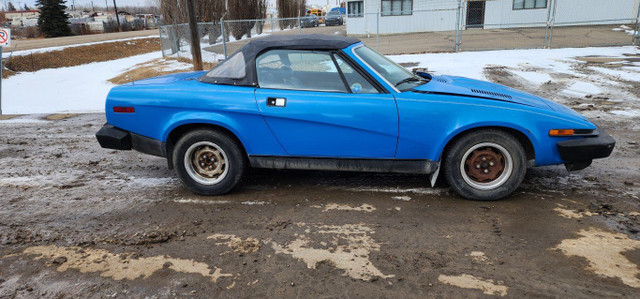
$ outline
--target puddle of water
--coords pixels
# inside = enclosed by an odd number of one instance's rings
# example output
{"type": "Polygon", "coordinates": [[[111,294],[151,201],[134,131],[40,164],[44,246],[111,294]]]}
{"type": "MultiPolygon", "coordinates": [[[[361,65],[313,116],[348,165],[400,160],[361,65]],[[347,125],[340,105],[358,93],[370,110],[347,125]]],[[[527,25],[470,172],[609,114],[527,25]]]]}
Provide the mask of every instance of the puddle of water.
{"type": "Polygon", "coordinates": [[[221,240],[224,242],[215,243],[218,245],[225,245],[231,249],[235,252],[242,253],[250,253],[258,251],[261,247],[260,243],[257,239],[249,237],[244,239],[232,234],[215,234],[207,237],[207,239],[221,240]]]}
{"type": "Polygon", "coordinates": [[[193,260],[174,258],[167,256],[159,256],[132,258],[127,254],[115,254],[103,249],[93,249],[77,247],[61,247],[53,245],[47,246],[36,246],[27,248],[19,255],[23,256],[28,255],[36,255],[35,260],[45,259],[50,260],[47,264],[49,266],[57,266],[57,271],[62,273],[72,268],[82,273],[99,272],[101,277],[111,278],[115,280],[133,280],[139,278],[147,279],[157,271],[166,268],[182,273],[189,273],[198,274],[210,278],[215,283],[220,277],[231,277],[231,274],[224,274],[220,268],[216,267],[212,269],[205,263],[199,262],[193,260]]]}
{"type": "Polygon", "coordinates": [[[473,289],[481,290],[484,294],[490,295],[507,296],[508,287],[504,286],[502,282],[497,282],[497,283],[490,279],[485,279],[479,278],[471,275],[465,274],[461,274],[463,275],[456,276],[440,275],[438,279],[442,283],[455,286],[462,288],[473,289]]]}
{"type": "Polygon", "coordinates": [[[614,278],[618,278],[626,285],[636,288],[640,288],[640,279],[637,277],[640,273],[640,268],[635,264],[628,260],[622,253],[628,251],[640,249],[640,241],[634,240],[621,233],[612,233],[591,228],[592,229],[582,230],[578,233],[581,237],[574,239],[568,239],[564,240],[554,249],[558,249],[568,256],[576,256],[585,258],[589,263],[587,269],[599,275],[614,278]]]}
{"type": "Polygon", "coordinates": [[[318,263],[325,261],[331,262],[336,267],[345,271],[343,275],[362,280],[369,280],[375,277],[388,278],[394,277],[394,275],[385,275],[379,269],[374,266],[369,257],[372,251],[380,251],[380,245],[370,235],[374,233],[372,229],[362,224],[332,225],[317,225],[301,223],[296,223],[299,227],[304,228],[306,233],[310,235],[315,234],[329,235],[329,241],[317,247],[313,246],[311,238],[304,234],[297,235],[298,238],[286,245],[282,245],[275,242],[264,242],[271,244],[272,248],[279,254],[286,254],[306,263],[308,268],[315,269],[318,263]]]}
{"type": "Polygon", "coordinates": [[[354,207],[349,205],[342,205],[334,203],[333,203],[322,206],[318,205],[313,205],[310,207],[317,208],[323,208],[322,212],[333,211],[331,210],[348,211],[356,211],[365,212],[369,213],[374,211],[377,209],[373,206],[368,204],[363,204],[359,206],[354,207]]]}

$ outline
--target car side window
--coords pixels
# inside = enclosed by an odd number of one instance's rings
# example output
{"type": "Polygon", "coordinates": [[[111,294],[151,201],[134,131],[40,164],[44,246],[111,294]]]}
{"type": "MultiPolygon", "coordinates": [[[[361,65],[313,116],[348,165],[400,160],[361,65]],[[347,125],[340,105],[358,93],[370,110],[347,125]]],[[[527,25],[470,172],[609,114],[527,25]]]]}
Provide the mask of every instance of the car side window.
{"type": "Polygon", "coordinates": [[[334,55],[335,59],[347,82],[352,93],[359,94],[370,94],[379,93],[379,91],[366,79],[358,72],[348,63],[338,55],[334,55]]]}
{"type": "Polygon", "coordinates": [[[346,93],[348,92],[343,82],[330,54],[328,52],[316,51],[286,50],[272,50],[260,55],[256,61],[257,74],[259,86],[265,88],[316,91],[346,93]]]}

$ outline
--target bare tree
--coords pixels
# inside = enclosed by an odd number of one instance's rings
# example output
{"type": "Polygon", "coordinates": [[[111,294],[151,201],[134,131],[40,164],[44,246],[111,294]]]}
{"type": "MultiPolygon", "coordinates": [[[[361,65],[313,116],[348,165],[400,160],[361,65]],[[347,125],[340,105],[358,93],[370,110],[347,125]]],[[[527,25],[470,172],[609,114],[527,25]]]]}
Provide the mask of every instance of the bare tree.
{"type": "MultiPolygon", "coordinates": [[[[293,18],[305,15],[306,0],[276,0],[276,4],[278,9],[278,18],[293,18]]],[[[297,20],[281,20],[280,23],[280,29],[293,28],[297,24],[297,20]]]]}
{"type": "Polygon", "coordinates": [[[255,25],[255,20],[264,17],[260,15],[260,4],[261,0],[228,0],[229,2],[228,12],[230,20],[242,20],[244,21],[232,22],[230,25],[231,35],[237,39],[241,39],[246,33],[248,37],[251,37],[251,30],[255,25]]]}

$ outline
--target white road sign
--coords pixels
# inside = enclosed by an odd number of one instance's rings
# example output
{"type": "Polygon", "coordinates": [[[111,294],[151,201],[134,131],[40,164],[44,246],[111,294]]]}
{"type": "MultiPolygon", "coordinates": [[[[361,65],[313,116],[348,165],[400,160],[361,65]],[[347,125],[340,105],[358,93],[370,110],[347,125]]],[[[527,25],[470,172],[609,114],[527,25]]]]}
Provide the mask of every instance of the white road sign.
{"type": "Polygon", "coordinates": [[[9,28],[0,28],[0,47],[8,46],[10,45],[11,37],[10,39],[11,32],[9,28]]]}

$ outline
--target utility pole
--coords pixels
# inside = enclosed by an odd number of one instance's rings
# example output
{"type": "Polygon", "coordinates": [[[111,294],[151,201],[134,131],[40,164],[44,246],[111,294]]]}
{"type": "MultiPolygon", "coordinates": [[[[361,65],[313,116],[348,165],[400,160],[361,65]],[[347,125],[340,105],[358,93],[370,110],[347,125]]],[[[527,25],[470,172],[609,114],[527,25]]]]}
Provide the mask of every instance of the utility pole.
{"type": "Polygon", "coordinates": [[[115,15],[117,23],[118,28],[118,32],[121,32],[121,28],[119,19],[117,7],[116,2],[116,0],[113,0],[115,15]]]}
{"type": "Polygon", "coordinates": [[[92,12],[94,12],[95,11],[94,4],[93,0],[92,2],[91,0],[92,12]]]}
{"type": "Polygon", "coordinates": [[[108,7],[108,0],[105,0],[105,2],[106,10],[104,11],[108,12],[109,8],[108,7]]]}
{"type": "Polygon", "coordinates": [[[191,38],[191,46],[192,58],[195,71],[199,71],[203,70],[202,59],[200,45],[200,41],[198,31],[198,26],[195,11],[195,0],[186,0],[189,25],[190,32],[191,38]]]}

